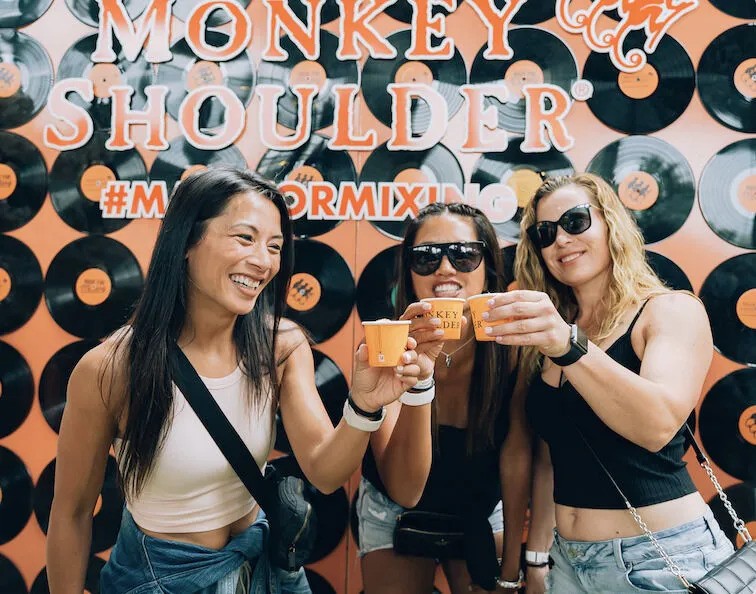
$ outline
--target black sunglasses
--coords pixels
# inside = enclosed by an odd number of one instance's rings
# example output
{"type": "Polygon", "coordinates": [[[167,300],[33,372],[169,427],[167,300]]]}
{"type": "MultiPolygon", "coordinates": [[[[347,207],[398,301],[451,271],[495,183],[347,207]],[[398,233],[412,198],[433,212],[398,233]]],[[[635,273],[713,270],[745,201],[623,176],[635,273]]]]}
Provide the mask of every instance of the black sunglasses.
{"type": "Polygon", "coordinates": [[[451,264],[457,271],[466,273],[471,272],[478,268],[482,262],[486,245],[484,241],[469,241],[467,242],[433,243],[417,245],[409,248],[409,266],[412,271],[421,276],[427,276],[437,271],[445,255],[451,264]]]}
{"type": "Polygon", "coordinates": [[[536,247],[543,249],[551,245],[555,242],[557,234],[557,226],[560,226],[566,232],[571,235],[581,234],[590,228],[592,221],[590,213],[591,204],[581,204],[569,209],[562,214],[557,221],[540,221],[528,227],[527,232],[530,239],[536,247]]]}

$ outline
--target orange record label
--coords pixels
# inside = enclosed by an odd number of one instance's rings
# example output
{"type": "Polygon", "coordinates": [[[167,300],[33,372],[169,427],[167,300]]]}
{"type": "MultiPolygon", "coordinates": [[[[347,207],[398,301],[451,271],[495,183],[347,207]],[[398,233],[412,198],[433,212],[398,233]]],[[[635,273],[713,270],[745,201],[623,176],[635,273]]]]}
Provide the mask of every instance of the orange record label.
{"type": "Polygon", "coordinates": [[[631,73],[621,72],[618,76],[618,86],[623,93],[630,98],[635,99],[644,99],[652,95],[657,89],[659,82],[659,76],[657,71],[651,64],[646,64],[642,69],[637,72],[631,73]]]}
{"type": "Polygon", "coordinates": [[[528,60],[518,60],[511,65],[507,70],[504,77],[510,96],[513,97],[524,98],[523,88],[525,85],[538,84],[543,84],[544,80],[543,71],[539,65],[532,61],[528,60]]]}
{"type": "Polygon", "coordinates": [[[756,288],[745,291],[739,298],[736,305],[736,312],[739,319],[744,325],[752,329],[756,329],[756,288]]]}
{"type": "Polygon", "coordinates": [[[396,183],[414,184],[423,183],[428,183],[429,181],[428,177],[422,170],[415,168],[407,168],[397,174],[393,181],[396,183]]]}
{"type": "Polygon", "coordinates": [[[183,181],[191,175],[196,172],[208,169],[206,165],[199,164],[195,164],[187,168],[180,176],[180,180],[183,181]]]}
{"type": "Polygon", "coordinates": [[[646,210],[655,204],[659,196],[659,186],[655,178],[651,175],[642,171],[634,171],[626,176],[621,182],[618,188],[618,195],[625,206],[633,210],[646,210]]]}
{"type": "Polygon", "coordinates": [[[542,184],[542,180],[539,174],[529,169],[521,169],[513,172],[506,183],[511,187],[517,197],[518,207],[523,208],[530,202],[538,188],[542,184]]]}
{"type": "Polygon", "coordinates": [[[108,183],[116,180],[116,176],[111,169],[104,165],[96,164],[87,168],[82,175],[80,182],[80,189],[82,194],[88,199],[94,202],[99,202],[101,197],[102,192],[108,183]]]}
{"type": "Polygon", "coordinates": [[[98,63],[91,68],[88,75],[93,84],[93,90],[95,97],[102,98],[106,98],[110,97],[110,88],[124,83],[121,72],[115,64],[109,63],[98,63]]]}
{"type": "Polygon", "coordinates": [[[0,302],[6,299],[10,293],[12,286],[12,282],[9,273],[4,268],[0,267],[0,302]]]}
{"type": "Polygon", "coordinates": [[[434,79],[432,71],[427,65],[422,62],[416,61],[408,61],[400,66],[397,70],[394,79],[394,83],[423,83],[431,86],[434,79]]]}
{"type": "Polygon", "coordinates": [[[0,62],[0,98],[7,98],[12,96],[17,93],[21,86],[22,78],[21,71],[16,65],[11,62],[0,62]]]}
{"type": "Polygon", "coordinates": [[[297,311],[308,311],[312,309],[319,303],[321,296],[321,286],[318,280],[312,275],[305,273],[297,273],[292,276],[290,283],[290,288],[287,298],[287,305],[297,311]]]}
{"type": "Polygon", "coordinates": [[[742,207],[749,213],[756,214],[756,174],[746,176],[739,185],[737,191],[738,199],[742,207]]]}
{"type": "Polygon", "coordinates": [[[17,177],[15,171],[9,166],[3,163],[0,163],[0,200],[6,199],[12,195],[16,189],[17,185],[17,177]]]}
{"type": "Polygon", "coordinates": [[[313,85],[317,87],[320,92],[327,81],[327,74],[323,66],[315,61],[305,60],[293,66],[289,79],[289,86],[292,87],[303,85],[313,85]]]}
{"type": "Polygon", "coordinates": [[[746,441],[752,445],[756,445],[756,406],[750,406],[744,410],[740,416],[739,421],[739,428],[741,435],[746,441]]]}
{"type": "Polygon", "coordinates": [[[77,279],[75,286],[75,292],[80,301],[87,305],[94,306],[99,305],[106,301],[110,294],[111,290],[111,280],[105,271],[97,268],[90,268],[82,272],[77,279]]]}
{"type": "Polygon", "coordinates": [[[304,166],[298,167],[294,169],[286,176],[286,180],[301,183],[306,185],[312,182],[320,182],[324,181],[323,176],[317,168],[305,165],[304,166]]]}
{"type": "Polygon", "coordinates": [[[224,79],[223,74],[219,65],[213,62],[205,61],[202,60],[195,63],[190,69],[186,78],[186,89],[190,91],[207,86],[224,84],[224,79]]]}
{"type": "Polygon", "coordinates": [[[735,70],[734,75],[734,84],[737,90],[745,97],[751,99],[756,99],[756,57],[744,60],[735,70]]]}

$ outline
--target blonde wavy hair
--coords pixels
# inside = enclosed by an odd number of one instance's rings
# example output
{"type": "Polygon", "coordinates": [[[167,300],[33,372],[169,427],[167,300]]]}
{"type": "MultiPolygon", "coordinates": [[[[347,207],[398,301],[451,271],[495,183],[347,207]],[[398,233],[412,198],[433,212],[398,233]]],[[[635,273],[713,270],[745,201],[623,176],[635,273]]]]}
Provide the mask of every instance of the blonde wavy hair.
{"type": "MultiPolygon", "coordinates": [[[[671,291],[652,270],[646,260],[642,235],[634,220],[610,185],[599,177],[588,173],[546,179],[538,189],[533,198],[523,210],[521,221],[521,238],[516,251],[515,274],[519,288],[543,292],[548,295],[563,318],[569,322],[576,318],[578,308],[572,288],[558,281],[549,271],[543,261],[540,251],[531,241],[526,231],[536,220],[536,211],[539,201],[562,188],[571,186],[581,188],[585,191],[592,205],[601,212],[608,228],[608,243],[612,266],[609,283],[599,308],[598,331],[589,337],[595,343],[609,336],[620,324],[624,314],[639,303],[651,297],[671,291]]],[[[522,363],[528,377],[540,369],[543,358],[536,347],[523,347],[522,363]]]]}

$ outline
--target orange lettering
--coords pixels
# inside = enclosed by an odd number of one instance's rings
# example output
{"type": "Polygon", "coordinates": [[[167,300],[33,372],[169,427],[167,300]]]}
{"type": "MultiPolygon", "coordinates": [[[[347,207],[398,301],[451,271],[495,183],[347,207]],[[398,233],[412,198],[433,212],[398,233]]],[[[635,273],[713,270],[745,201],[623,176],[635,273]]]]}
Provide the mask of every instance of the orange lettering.
{"type": "Polygon", "coordinates": [[[68,101],[66,97],[69,92],[76,92],[86,101],[90,102],[94,99],[93,84],[90,79],[74,78],[62,80],[54,86],[50,94],[47,107],[52,116],[73,129],[71,134],[63,134],[55,124],[45,124],[43,135],[44,145],[59,150],[71,150],[83,146],[91,137],[93,133],[93,121],[85,109],[68,101]]]}
{"type": "Polygon", "coordinates": [[[243,52],[250,43],[252,26],[250,18],[239,4],[230,0],[217,0],[210,2],[200,3],[194,7],[187,18],[186,35],[186,41],[196,56],[204,60],[216,62],[230,60],[243,52]],[[228,41],[224,46],[218,47],[208,44],[205,39],[206,21],[211,12],[219,8],[224,9],[232,19],[232,27],[228,41]]]}
{"type": "Polygon", "coordinates": [[[110,93],[112,98],[111,113],[111,134],[104,147],[110,150],[126,150],[131,149],[135,146],[130,133],[132,125],[145,125],[148,129],[148,140],[144,143],[144,147],[151,150],[164,150],[170,147],[166,139],[165,100],[169,90],[166,86],[161,85],[147,86],[145,92],[147,103],[144,111],[136,111],[131,109],[131,97],[135,90],[129,86],[111,86],[110,93]]]}
{"type": "Polygon", "coordinates": [[[342,17],[339,22],[339,46],[337,52],[337,58],[341,60],[362,58],[362,53],[358,48],[358,39],[368,50],[370,56],[376,59],[387,59],[396,57],[396,51],[370,24],[371,20],[382,13],[385,8],[397,0],[336,0],[339,6],[342,17]]]}
{"type": "Polygon", "coordinates": [[[318,60],[320,53],[319,31],[321,20],[321,9],[326,0],[301,0],[307,10],[307,29],[288,6],[288,2],[281,0],[262,0],[267,9],[267,30],[268,44],[263,54],[263,59],[271,61],[282,61],[288,58],[287,53],[281,48],[279,31],[285,29],[291,39],[297,46],[308,60],[318,60]]]}
{"type": "Polygon", "coordinates": [[[170,23],[171,15],[169,7],[173,0],[151,0],[141,20],[140,27],[136,30],[133,22],[128,15],[121,0],[100,0],[98,36],[95,50],[90,57],[93,62],[114,62],[117,57],[113,49],[113,36],[121,43],[123,55],[131,62],[135,62],[144,45],[148,34],[150,39],[145,56],[146,60],[152,63],[171,61],[172,55],[169,48],[170,23]]]}
{"type": "Polygon", "coordinates": [[[566,91],[556,85],[545,84],[541,85],[527,85],[523,87],[526,103],[526,126],[525,137],[519,148],[524,152],[545,152],[549,150],[550,146],[546,136],[551,140],[551,144],[558,150],[564,152],[570,149],[574,144],[574,138],[569,135],[564,120],[568,114],[571,107],[571,100],[566,91]],[[550,110],[546,110],[546,101],[547,97],[552,105],[550,110]]]}
{"type": "Polygon", "coordinates": [[[454,45],[452,40],[447,38],[437,47],[431,47],[431,36],[443,38],[446,32],[446,24],[445,17],[441,14],[432,17],[431,9],[433,5],[443,5],[448,11],[453,12],[457,6],[457,0],[409,0],[415,7],[413,12],[411,32],[411,45],[404,55],[411,60],[434,59],[450,59],[454,54],[454,45]]]}

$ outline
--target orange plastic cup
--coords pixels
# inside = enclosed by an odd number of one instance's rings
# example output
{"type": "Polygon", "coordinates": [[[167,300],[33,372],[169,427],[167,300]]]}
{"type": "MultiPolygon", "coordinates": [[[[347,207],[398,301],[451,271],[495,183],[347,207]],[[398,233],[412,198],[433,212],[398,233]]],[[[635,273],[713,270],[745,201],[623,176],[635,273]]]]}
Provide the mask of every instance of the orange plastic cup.
{"type": "Polygon", "coordinates": [[[406,348],[410,325],[410,320],[393,321],[386,319],[362,322],[364,328],[368,350],[368,362],[371,367],[393,367],[399,365],[406,348]]]}
{"type": "Polygon", "coordinates": [[[495,338],[485,333],[485,328],[495,326],[502,323],[502,321],[488,322],[481,317],[484,312],[489,311],[490,307],[487,303],[491,298],[498,294],[496,293],[484,293],[469,297],[467,300],[470,310],[475,337],[477,341],[494,341],[495,338]]]}
{"type": "Polygon", "coordinates": [[[462,320],[462,316],[465,303],[465,300],[460,298],[427,298],[420,301],[431,303],[431,311],[425,312],[424,317],[430,318],[435,317],[441,319],[441,324],[440,328],[444,330],[444,339],[457,340],[461,338],[462,320]]]}

